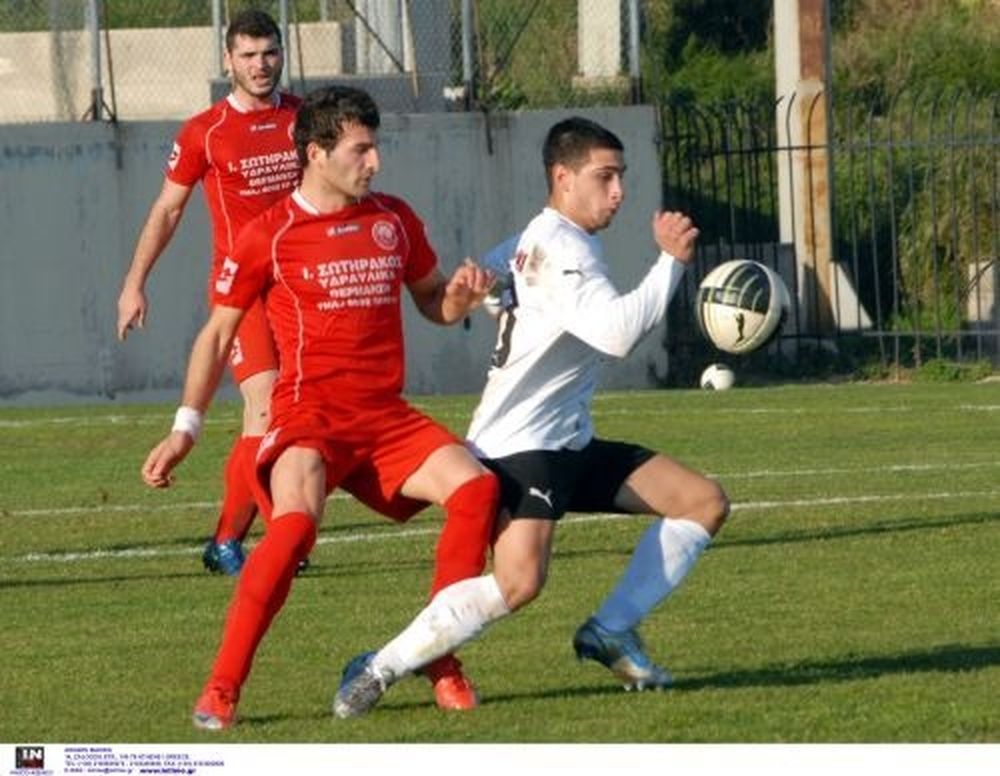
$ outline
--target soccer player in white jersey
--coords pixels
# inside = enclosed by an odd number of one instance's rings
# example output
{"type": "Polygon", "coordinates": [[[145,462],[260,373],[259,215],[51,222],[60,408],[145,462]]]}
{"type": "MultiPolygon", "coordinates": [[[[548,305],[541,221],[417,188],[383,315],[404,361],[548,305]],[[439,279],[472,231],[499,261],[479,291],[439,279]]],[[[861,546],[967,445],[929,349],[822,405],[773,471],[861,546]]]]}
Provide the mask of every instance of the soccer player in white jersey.
{"type": "Polygon", "coordinates": [[[648,656],[636,632],[640,622],[679,585],[727,518],[729,503],[719,484],[668,456],[637,445],[595,437],[590,411],[600,360],[624,356],[665,317],[667,305],[693,255],[698,232],[689,217],[679,212],[657,212],[652,219],[652,235],[660,251],[642,282],[628,294],[619,293],[609,279],[597,233],[608,227],[623,201],[624,156],[621,141],[605,127],[576,116],[555,124],[546,137],[543,156],[549,187],[549,202],[518,237],[492,251],[484,263],[508,276],[501,292],[499,330],[487,384],[467,435],[470,443],[501,480],[501,512],[492,575],[464,580],[442,590],[401,634],[376,653],[362,654],[347,664],[333,708],[338,717],[356,716],[371,708],[390,684],[479,634],[488,624],[536,599],[546,579],[555,525],[566,511],[638,513],[658,516],[641,537],[621,580],[572,638],[577,657],[605,664],[630,690],[670,686],[672,676],[648,656]]]}

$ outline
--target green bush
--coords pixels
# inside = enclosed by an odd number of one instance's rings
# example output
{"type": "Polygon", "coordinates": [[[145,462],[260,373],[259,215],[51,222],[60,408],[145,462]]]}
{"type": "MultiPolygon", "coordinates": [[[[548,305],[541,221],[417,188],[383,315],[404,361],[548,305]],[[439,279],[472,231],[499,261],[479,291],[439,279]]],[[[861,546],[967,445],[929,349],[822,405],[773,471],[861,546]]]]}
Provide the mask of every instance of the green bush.
{"type": "Polygon", "coordinates": [[[941,359],[931,359],[918,368],[914,369],[912,374],[914,382],[932,383],[949,382],[969,382],[981,380],[991,375],[993,371],[989,361],[960,362],[941,359]]]}

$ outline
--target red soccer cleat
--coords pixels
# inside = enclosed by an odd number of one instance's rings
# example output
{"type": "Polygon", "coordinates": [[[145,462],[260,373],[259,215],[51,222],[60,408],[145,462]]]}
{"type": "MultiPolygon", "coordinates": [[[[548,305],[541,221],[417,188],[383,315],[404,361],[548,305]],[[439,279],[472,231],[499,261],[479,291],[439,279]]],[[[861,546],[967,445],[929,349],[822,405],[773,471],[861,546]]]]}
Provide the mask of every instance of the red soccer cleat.
{"type": "Polygon", "coordinates": [[[452,655],[446,655],[427,665],[422,671],[432,683],[436,701],[438,707],[444,710],[470,710],[479,706],[479,700],[477,692],[472,682],[463,674],[460,661],[452,655]]]}
{"type": "Polygon", "coordinates": [[[217,685],[209,684],[205,688],[197,702],[192,716],[192,720],[196,728],[205,730],[218,731],[230,728],[235,722],[236,707],[238,698],[235,694],[217,685]]]}

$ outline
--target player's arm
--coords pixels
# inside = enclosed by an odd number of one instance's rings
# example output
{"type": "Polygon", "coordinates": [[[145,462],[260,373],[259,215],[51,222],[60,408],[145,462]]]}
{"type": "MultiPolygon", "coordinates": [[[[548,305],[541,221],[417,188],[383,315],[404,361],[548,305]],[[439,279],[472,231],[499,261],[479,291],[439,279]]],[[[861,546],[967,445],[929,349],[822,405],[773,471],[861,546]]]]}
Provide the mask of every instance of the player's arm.
{"type": "Polygon", "coordinates": [[[605,354],[617,357],[625,357],[647,333],[663,319],[668,304],[678,286],[686,265],[693,259],[698,230],[685,214],[674,212],[656,212],[652,221],[653,237],[662,252],[639,286],[627,294],[620,294],[604,275],[573,277],[572,273],[555,278],[554,308],[562,318],[562,325],[572,334],[605,354]]]}
{"type": "Polygon", "coordinates": [[[423,316],[435,323],[446,325],[457,322],[482,303],[493,283],[494,278],[492,273],[476,264],[472,259],[467,258],[456,270],[450,278],[445,278],[441,272],[436,268],[423,277],[406,285],[417,307],[423,316]]]}
{"type": "Polygon", "coordinates": [[[117,334],[120,340],[124,340],[129,329],[135,326],[142,327],[145,322],[148,305],[144,290],[146,280],[157,260],[170,241],[182,216],[193,188],[166,179],[160,192],[153,204],[138,238],[131,264],[124,278],[118,302],[117,334]]]}
{"type": "Polygon", "coordinates": [[[238,308],[216,305],[194,342],[188,364],[181,406],[177,412],[172,430],[148,455],[142,469],[143,480],[152,487],[167,487],[171,481],[170,473],[191,450],[200,432],[204,413],[221,380],[236,331],[245,311],[238,308]]]}

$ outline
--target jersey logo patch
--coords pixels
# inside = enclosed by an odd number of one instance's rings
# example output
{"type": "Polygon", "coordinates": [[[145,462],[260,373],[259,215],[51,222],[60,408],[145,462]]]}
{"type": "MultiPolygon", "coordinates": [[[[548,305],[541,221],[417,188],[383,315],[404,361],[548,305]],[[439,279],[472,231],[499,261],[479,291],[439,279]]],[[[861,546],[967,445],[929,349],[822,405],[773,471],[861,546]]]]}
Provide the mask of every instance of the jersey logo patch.
{"type": "Polygon", "coordinates": [[[520,252],[517,258],[519,266],[518,269],[521,273],[527,286],[538,286],[542,281],[542,276],[543,272],[546,268],[546,254],[540,246],[535,245],[522,261],[520,252]]]}
{"type": "Polygon", "coordinates": [[[399,240],[396,228],[394,224],[388,221],[380,220],[375,223],[372,228],[372,236],[375,242],[384,250],[394,250],[398,244],[399,240]]]}
{"type": "Polygon", "coordinates": [[[229,294],[239,266],[239,265],[228,257],[226,257],[221,268],[215,283],[215,291],[221,294],[229,294]]]}
{"type": "Polygon", "coordinates": [[[174,170],[178,164],[181,152],[181,146],[176,142],[174,142],[170,154],[169,154],[167,163],[170,170],[174,170]]]}
{"type": "Polygon", "coordinates": [[[263,436],[259,445],[256,458],[259,462],[264,454],[269,448],[273,447],[276,442],[281,429],[278,427],[269,431],[263,436]]]}
{"type": "Polygon", "coordinates": [[[553,492],[551,488],[547,491],[543,491],[534,486],[530,486],[528,492],[529,496],[537,498],[547,504],[550,509],[553,509],[552,494],[553,492]]]}
{"type": "Polygon", "coordinates": [[[238,366],[243,363],[244,357],[240,340],[238,336],[233,339],[230,356],[230,362],[233,367],[238,366]]]}
{"type": "Polygon", "coordinates": [[[348,224],[341,224],[329,227],[326,231],[327,237],[337,237],[358,232],[362,227],[356,223],[350,223],[348,224]]]}

